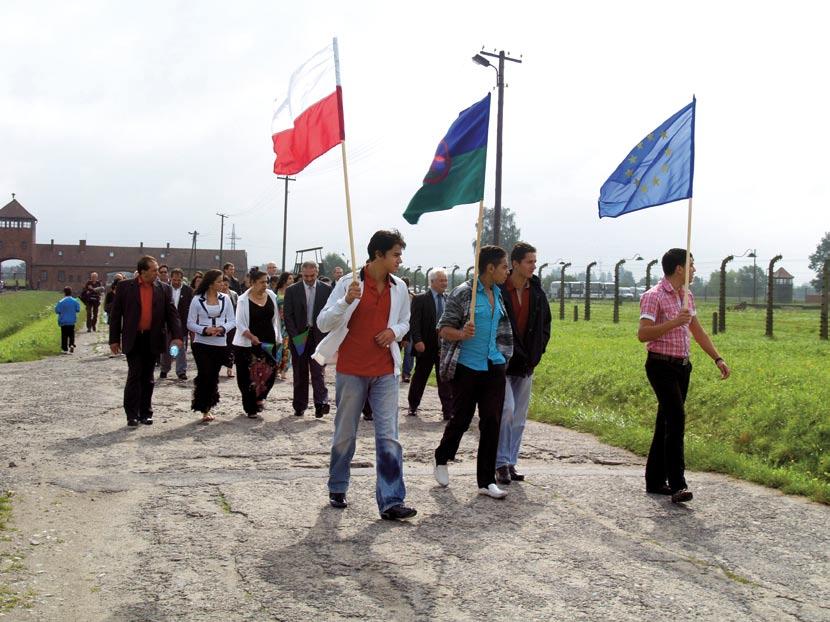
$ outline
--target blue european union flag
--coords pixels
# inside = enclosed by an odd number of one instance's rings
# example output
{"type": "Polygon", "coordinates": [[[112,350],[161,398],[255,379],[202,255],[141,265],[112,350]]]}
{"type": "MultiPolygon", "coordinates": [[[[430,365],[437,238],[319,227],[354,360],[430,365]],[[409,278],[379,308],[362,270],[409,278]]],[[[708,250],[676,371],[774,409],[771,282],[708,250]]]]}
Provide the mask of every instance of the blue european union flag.
{"type": "Polygon", "coordinates": [[[642,209],[692,197],[694,164],[694,132],[696,99],[664,122],[637,144],[602,186],[598,203],[600,217],[614,217],[642,209]]]}

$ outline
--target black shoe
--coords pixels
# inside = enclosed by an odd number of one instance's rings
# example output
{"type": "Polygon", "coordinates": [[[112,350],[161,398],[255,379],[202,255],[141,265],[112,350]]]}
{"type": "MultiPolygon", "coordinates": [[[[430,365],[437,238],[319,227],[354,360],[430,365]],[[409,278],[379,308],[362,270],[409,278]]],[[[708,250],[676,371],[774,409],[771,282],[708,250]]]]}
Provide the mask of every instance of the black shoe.
{"type": "Polygon", "coordinates": [[[341,509],[346,508],[348,504],[347,502],[345,493],[334,493],[330,492],[329,495],[330,505],[335,508],[341,509]]]}
{"type": "Polygon", "coordinates": [[[509,471],[510,477],[512,481],[525,481],[525,475],[520,473],[516,470],[515,465],[509,465],[509,471]]]}
{"type": "Polygon", "coordinates": [[[408,375],[402,375],[402,380],[401,378],[402,383],[409,383],[410,381],[410,376],[408,375]]]}
{"type": "Polygon", "coordinates": [[[325,416],[326,415],[330,414],[330,404],[326,403],[324,404],[322,404],[322,412],[325,416]]]}
{"type": "Polygon", "coordinates": [[[153,421],[152,417],[148,417],[140,419],[140,423],[144,425],[153,425],[153,421]]]}
{"type": "Polygon", "coordinates": [[[128,419],[127,425],[129,426],[127,427],[136,427],[139,425],[139,421],[135,419],[128,419]]]}
{"type": "Polygon", "coordinates": [[[168,378],[167,377],[168,373],[163,371],[159,373],[159,378],[162,379],[168,378]]]}
{"type": "Polygon", "coordinates": [[[406,416],[417,417],[417,409],[409,408],[406,416]]]}
{"type": "Polygon", "coordinates": [[[651,486],[647,485],[646,490],[647,494],[666,495],[672,495],[672,490],[667,484],[663,484],[658,486],[651,486]]]}
{"type": "Polygon", "coordinates": [[[508,466],[501,466],[496,469],[496,483],[499,485],[510,485],[511,479],[510,472],[508,466]]]}
{"type": "Polygon", "coordinates": [[[366,421],[373,421],[373,414],[371,413],[363,413],[363,419],[366,421]]]}
{"type": "Polygon", "coordinates": [[[322,418],[323,416],[323,407],[320,405],[316,406],[315,407],[315,418],[322,418]]]}
{"type": "Polygon", "coordinates": [[[178,374],[178,379],[181,380],[187,380],[187,376],[186,373],[180,373],[182,374],[178,374]]]}
{"type": "Polygon", "coordinates": [[[304,411],[302,410],[295,410],[294,413],[295,416],[300,417],[304,416],[304,411]]]}
{"type": "Polygon", "coordinates": [[[683,503],[692,500],[693,494],[686,488],[682,488],[672,493],[671,498],[672,503],[683,503]]]}
{"type": "Polygon", "coordinates": [[[398,504],[384,511],[380,515],[383,520],[405,520],[415,516],[418,512],[413,508],[408,507],[402,504],[398,504]]]}

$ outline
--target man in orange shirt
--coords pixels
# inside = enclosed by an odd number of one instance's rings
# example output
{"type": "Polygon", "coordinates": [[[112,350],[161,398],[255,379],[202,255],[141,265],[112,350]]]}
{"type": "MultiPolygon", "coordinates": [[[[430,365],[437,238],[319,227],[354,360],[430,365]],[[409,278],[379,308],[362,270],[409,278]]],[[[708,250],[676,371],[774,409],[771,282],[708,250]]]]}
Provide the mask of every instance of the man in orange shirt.
{"type": "Polygon", "coordinates": [[[392,274],[398,270],[405,244],[398,231],[381,231],[375,232],[368,245],[369,260],[358,275],[347,275],[339,280],[317,320],[320,331],[328,334],[319,344],[313,358],[320,364],[336,363],[336,407],[335,428],[332,444],[328,486],[330,503],[335,508],[347,508],[346,494],[350,479],[350,464],[355,451],[358,422],[367,397],[374,417],[376,456],[376,498],[381,517],[386,520],[404,520],[415,515],[417,510],[403,505],[406,493],[403,477],[403,451],[398,439],[399,381],[401,362],[399,342],[409,332],[410,302],[408,290],[404,282],[392,274]]]}
{"type": "Polygon", "coordinates": [[[124,406],[129,427],[136,427],[139,422],[150,426],[153,422],[152,400],[155,361],[167,346],[167,333],[172,337],[171,346],[183,347],[181,322],[175,306],[171,287],[157,279],[159,266],[154,257],[144,256],[138,261],[136,278],[122,280],[118,285],[110,317],[109,341],[112,354],[125,353],[128,365],[128,374],[124,394],[124,406]]]}

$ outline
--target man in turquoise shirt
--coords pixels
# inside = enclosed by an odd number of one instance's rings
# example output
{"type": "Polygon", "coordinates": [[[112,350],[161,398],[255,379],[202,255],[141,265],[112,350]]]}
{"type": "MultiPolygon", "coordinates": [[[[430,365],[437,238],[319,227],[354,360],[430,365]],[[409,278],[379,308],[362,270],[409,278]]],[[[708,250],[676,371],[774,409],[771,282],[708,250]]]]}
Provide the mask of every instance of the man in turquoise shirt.
{"type": "Polygon", "coordinates": [[[441,486],[449,485],[447,462],[454,460],[462,437],[468,428],[478,406],[480,435],[477,457],[477,481],[480,494],[500,499],[508,494],[495,485],[495,465],[501,414],[505,392],[505,369],[513,350],[512,329],[497,286],[504,283],[508,274],[507,253],[499,246],[484,246],[479,252],[477,289],[474,319],[470,321],[472,282],[466,282],[456,288],[448,298],[444,312],[439,322],[439,335],[442,341],[440,371],[442,380],[452,382],[453,398],[453,413],[445,428],[441,442],[435,452],[435,478],[441,486]]]}

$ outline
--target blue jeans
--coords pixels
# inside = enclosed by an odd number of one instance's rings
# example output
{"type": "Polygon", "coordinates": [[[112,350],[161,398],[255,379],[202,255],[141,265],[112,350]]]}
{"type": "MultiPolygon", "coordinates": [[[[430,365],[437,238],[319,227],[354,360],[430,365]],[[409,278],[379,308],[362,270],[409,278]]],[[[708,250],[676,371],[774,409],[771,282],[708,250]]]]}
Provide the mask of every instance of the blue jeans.
{"type": "Polygon", "coordinates": [[[403,477],[403,464],[402,447],[398,440],[399,387],[395,374],[373,377],[363,377],[336,372],[336,406],[335,427],[332,443],[328,492],[346,493],[349,486],[351,461],[355,452],[358,423],[367,397],[373,411],[376,453],[376,500],[381,512],[404,502],[406,492],[403,477]]]}
{"type": "Polygon", "coordinates": [[[412,347],[412,341],[407,341],[406,347],[403,349],[404,353],[402,365],[402,374],[408,377],[410,376],[412,371],[414,362],[413,360],[412,347]]]}
{"type": "Polygon", "coordinates": [[[517,464],[523,434],[526,423],[531,395],[532,375],[525,377],[507,375],[507,380],[499,436],[499,443],[496,464],[496,468],[517,464]]]}

